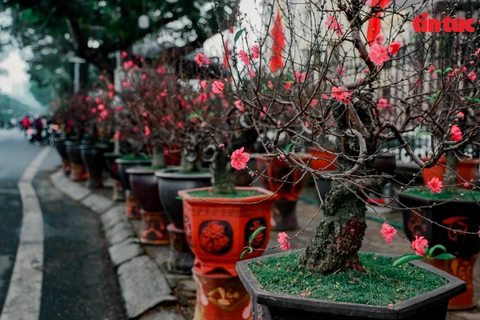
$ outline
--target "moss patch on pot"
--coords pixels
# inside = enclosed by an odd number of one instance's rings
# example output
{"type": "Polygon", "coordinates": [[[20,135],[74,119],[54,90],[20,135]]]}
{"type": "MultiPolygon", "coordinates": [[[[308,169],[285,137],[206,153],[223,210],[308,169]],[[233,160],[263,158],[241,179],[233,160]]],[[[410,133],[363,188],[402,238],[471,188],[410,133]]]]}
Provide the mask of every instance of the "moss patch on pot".
{"type": "Polygon", "coordinates": [[[255,190],[238,190],[234,193],[227,194],[223,194],[213,193],[207,190],[200,190],[202,191],[198,191],[188,192],[189,195],[193,197],[204,198],[244,198],[263,195],[265,194],[255,190]]]}
{"type": "Polygon", "coordinates": [[[414,189],[408,190],[403,194],[407,194],[432,200],[445,201],[455,199],[455,200],[474,201],[480,201],[480,191],[464,189],[457,189],[452,192],[444,189],[441,193],[431,193],[429,189],[425,188],[426,189],[414,189]]]}
{"type": "Polygon", "coordinates": [[[152,160],[152,158],[151,156],[139,155],[127,155],[120,158],[123,160],[131,161],[144,160],[152,160]]]}
{"type": "Polygon", "coordinates": [[[397,303],[433,290],[447,283],[447,280],[421,268],[408,264],[395,268],[391,266],[396,259],[378,256],[373,253],[359,253],[360,261],[366,272],[353,271],[341,272],[336,274],[324,275],[301,268],[297,266],[297,257],[301,253],[297,251],[281,256],[270,257],[262,261],[249,263],[249,268],[256,277],[258,281],[268,292],[298,296],[305,294],[305,298],[312,298],[331,301],[380,306],[386,306],[397,303]]]}

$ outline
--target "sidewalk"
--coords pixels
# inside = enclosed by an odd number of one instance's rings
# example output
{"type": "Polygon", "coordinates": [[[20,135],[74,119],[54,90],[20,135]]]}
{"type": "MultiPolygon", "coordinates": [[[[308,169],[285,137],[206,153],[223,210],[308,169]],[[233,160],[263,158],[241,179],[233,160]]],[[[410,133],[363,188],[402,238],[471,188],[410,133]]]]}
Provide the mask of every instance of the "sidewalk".
{"type": "MultiPolygon", "coordinates": [[[[139,243],[138,238],[141,227],[141,220],[128,220],[124,203],[113,203],[110,199],[112,182],[107,180],[105,189],[92,191],[86,188],[85,184],[72,182],[59,171],[51,176],[52,181],[57,188],[89,208],[101,215],[106,237],[109,243],[112,262],[117,269],[117,273],[129,318],[145,320],[170,320],[193,319],[196,294],[195,283],[191,276],[185,276],[170,274],[165,266],[169,250],[168,246],[148,246],[139,243]]],[[[388,244],[380,234],[381,223],[367,218],[367,229],[363,244],[362,251],[403,254],[412,252],[408,242],[397,236],[388,244]]],[[[302,248],[306,246],[312,235],[315,228],[322,219],[322,214],[318,210],[317,206],[300,200],[297,207],[298,222],[300,227],[310,224],[291,243],[292,249],[302,248]]],[[[376,217],[380,214],[392,222],[402,224],[402,213],[378,207],[368,208],[367,216],[376,217]]],[[[480,319],[479,307],[465,311],[448,312],[447,320],[480,319]]],[[[480,266],[477,262],[474,272],[474,286],[476,298],[480,292],[480,266]]],[[[316,200],[314,188],[308,188],[303,192],[302,197],[316,200]]],[[[277,243],[277,232],[272,232],[270,236],[269,247],[275,247],[277,243]]],[[[266,254],[282,251],[278,249],[267,250],[266,254]]],[[[299,231],[286,232],[291,238],[299,231]]]]}

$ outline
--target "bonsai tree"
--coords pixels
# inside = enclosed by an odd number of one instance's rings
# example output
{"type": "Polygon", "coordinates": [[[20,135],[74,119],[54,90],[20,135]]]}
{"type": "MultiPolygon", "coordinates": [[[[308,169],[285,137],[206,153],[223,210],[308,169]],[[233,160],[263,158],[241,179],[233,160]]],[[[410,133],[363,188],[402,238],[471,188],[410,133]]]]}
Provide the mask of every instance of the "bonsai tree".
{"type": "MultiPolygon", "coordinates": [[[[334,6],[314,2],[293,6],[283,1],[272,1],[263,12],[261,28],[254,43],[249,35],[247,22],[241,19],[232,52],[224,44],[225,56],[231,56],[238,61],[231,65],[238,77],[232,77],[232,89],[226,90],[223,82],[212,82],[212,91],[218,95],[223,94],[239,98],[243,111],[235,113],[239,123],[246,124],[264,138],[264,150],[289,163],[292,167],[314,177],[332,180],[332,189],[325,199],[321,199],[324,218],[317,228],[311,240],[298,259],[299,266],[326,274],[350,269],[363,270],[358,257],[366,227],[365,217],[367,201],[371,193],[380,195],[384,186],[393,176],[375,174],[374,158],[382,153],[382,143],[393,141],[406,152],[418,169],[418,173],[435,165],[443,155],[447,156],[446,186],[457,187],[455,163],[467,143],[479,144],[474,140],[479,131],[476,74],[479,52],[472,38],[460,34],[441,32],[430,34],[413,33],[411,25],[412,14],[406,14],[406,8],[392,4],[385,7],[373,2],[352,1],[347,3],[339,2],[334,6]],[[307,145],[334,154],[337,168],[335,172],[314,171],[309,165],[313,156],[305,163],[296,155],[307,145]],[[431,136],[431,150],[425,163],[412,148],[414,141],[405,137],[412,132],[415,137],[426,135],[431,136]],[[329,151],[319,142],[319,138],[335,141],[335,152],[329,151]],[[242,67],[251,75],[248,81],[242,81],[242,67]],[[381,28],[382,22],[377,17],[391,21],[387,28],[381,28]],[[287,146],[280,144],[281,136],[289,139],[287,146]],[[452,58],[450,52],[462,52],[461,57],[452,58]],[[274,135],[264,135],[269,130],[274,130],[274,135]],[[278,114],[279,107],[289,111],[278,114]]],[[[224,147],[230,156],[234,158],[239,147],[246,147],[248,141],[215,138],[219,146],[224,147]]],[[[231,182],[226,176],[231,168],[223,170],[228,162],[223,158],[223,162],[214,165],[217,181],[231,182]]],[[[222,132],[226,117],[221,124],[206,117],[209,133],[222,132]]],[[[392,208],[400,193],[413,186],[413,180],[404,185],[385,205],[392,208]]],[[[426,242],[418,238],[412,245],[418,255],[423,255],[426,242]]],[[[391,238],[395,232],[386,220],[382,233],[391,238]]],[[[426,2],[413,10],[413,18],[426,10],[426,2]]],[[[435,182],[427,185],[431,192],[441,191],[441,185],[435,182]]],[[[278,240],[284,248],[288,248],[289,238],[283,235],[278,240]]],[[[251,169],[253,175],[263,174],[251,169]]]]}

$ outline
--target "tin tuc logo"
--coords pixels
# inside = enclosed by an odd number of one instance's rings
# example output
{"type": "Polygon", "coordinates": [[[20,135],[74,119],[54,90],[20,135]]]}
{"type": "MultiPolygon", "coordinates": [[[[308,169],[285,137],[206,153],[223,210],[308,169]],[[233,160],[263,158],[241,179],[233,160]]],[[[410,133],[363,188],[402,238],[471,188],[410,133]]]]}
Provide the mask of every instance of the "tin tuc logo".
{"type": "Polygon", "coordinates": [[[460,32],[474,32],[475,30],[474,23],[475,25],[476,20],[472,18],[467,18],[469,19],[459,17],[455,18],[451,18],[450,16],[445,17],[444,19],[430,18],[428,13],[422,13],[413,20],[413,24],[415,32],[442,32],[440,31],[457,33],[460,32]]]}

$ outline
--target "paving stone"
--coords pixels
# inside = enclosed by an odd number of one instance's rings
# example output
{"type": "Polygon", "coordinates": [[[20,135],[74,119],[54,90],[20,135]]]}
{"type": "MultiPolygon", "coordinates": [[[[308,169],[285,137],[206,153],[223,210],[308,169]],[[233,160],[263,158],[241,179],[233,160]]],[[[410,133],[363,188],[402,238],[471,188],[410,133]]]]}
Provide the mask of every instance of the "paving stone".
{"type": "Polygon", "coordinates": [[[191,291],[195,292],[196,290],[196,284],[194,280],[190,278],[191,279],[186,279],[179,281],[179,285],[178,286],[179,288],[182,287],[182,289],[187,291],[191,291]]]}
{"type": "Polygon", "coordinates": [[[111,200],[99,195],[95,194],[91,194],[84,199],[83,199],[81,203],[89,208],[93,211],[99,214],[101,214],[111,207],[113,206],[113,202],[111,200]]]}
{"type": "Polygon", "coordinates": [[[122,204],[120,205],[116,205],[111,208],[104,213],[101,217],[101,219],[104,230],[107,230],[111,228],[116,224],[121,221],[128,221],[126,212],[125,211],[125,206],[126,205],[122,204]]]}
{"type": "Polygon", "coordinates": [[[456,320],[457,319],[474,320],[480,320],[480,313],[476,313],[460,312],[454,312],[453,314],[456,320]]]}
{"type": "Polygon", "coordinates": [[[107,230],[105,236],[110,245],[114,245],[123,241],[128,238],[134,237],[134,234],[130,225],[128,221],[124,220],[121,220],[111,228],[107,230]]]}
{"type": "MultiPolygon", "coordinates": [[[[156,265],[148,256],[143,255],[121,265],[118,270],[118,275],[123,297],[125,301],[127,316],[130,318],[136,318],[152,308],[162,303],[175,302],[176,298],[171,295],[171,290],[165,278],[156,265]]],[[[171,319],[169,318],[158,318],[161,319],[171,319]]]]}
{"type": "Polygon", "coordinates": [[[109,248],[109,251],[112,262],[114,265],[116,267],[136,257],[145,253],[144,249],[138,244],[135,238],[129,238],[117,244],[116,244],[109,248]]]}
{"type": "Polygon", "coordinates": [[[77,183],[72,181],[67,178],[56,178],[60,180],[58,180],[54,181],[52,178],[52,181],[57,188],[58,189],[62,192],[66,194],[73,199],[77,201],[78,201],[86,197],[91,194],[91,191],[87,188],[77,183]]]}
{"type": "Polygon", "coordinates": [[[140,318],[140,320],[185,320],[185,318],[184,317],[173,310],[163,310],[165,311],[156,312],[140,318]]]}

